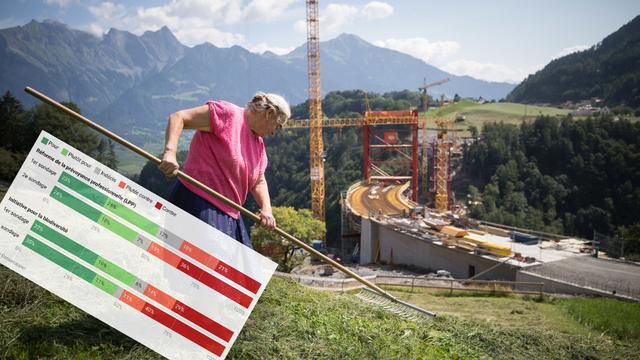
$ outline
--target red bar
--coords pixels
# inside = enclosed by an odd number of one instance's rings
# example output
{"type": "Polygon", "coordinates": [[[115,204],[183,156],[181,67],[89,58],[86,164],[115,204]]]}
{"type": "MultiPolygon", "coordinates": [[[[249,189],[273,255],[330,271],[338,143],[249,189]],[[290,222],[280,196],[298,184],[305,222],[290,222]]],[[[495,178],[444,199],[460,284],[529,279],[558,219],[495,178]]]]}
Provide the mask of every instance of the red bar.
{"type": "Polygon", "coordinates": [[[259,289],[261,285],[259,282],[241,272],[237,270],[231,266],[219,260],[215,259],[216,261],[211,262],[211,265],[207,264],[213,270],[240,285],[244,288],[256,294],[259,289]]]}
{"type": "Polygon", "coordinates": [[[180,263],[178,264],[177,268],[183,272],[197,280],[199,280],[204,271],[195,265],[188,261],[184,259],[181,259],[180,263]]]}
{"type": "Polygon", "coordinates": [[[161,304],[167,308],[172,309],[177,301],[176,299],[160,290],[149,284],[144,291],[144,295],[145,295],[161,304]]]}
{"type": "Polygon", "coordinates": [[[219,343],[196,330],[192,328],[178,320],[177,319],[173,325],[172,330],[204,348],[218,356],[220,356],[224,351],[225,347],[219,343]]]}
{"type": "Polygon", "coordinates": [[[164,325],[168,328],[171,329],[175,321],[177,320],[163,311],[159,309],[153,305],[148,303],[146,303],[141,311],[145,314],[151,318],[164,325]]]}
{"type": "Polygon", "coordinates": [[[199,279],[199,281],[244,307],[248,308],[252,301],[252,298],[232,286],[208,273],[203,271],[199,279]]]}
{"type": "Polygon", "coordinates": [[[127,291],[123,290],[120,300],[141,312],[159,323],[163,325],[218,356],[220,356],[224,350],[224,346],[214,340],[207,337],[198,331],[190,327],[184,323],[161,310],[151,304],[147,303],[141,299],[127,291]]]}
{"type": "Polygon", "coordinates": [[[137,310],[141,311],[144,306],[146,303],[145,301],[141,299],[129,292],[123,289],[123,293],[121,295],[119,299],[126,304],[127,304],[137,310]]]}
{"type": "Polygon", "coordinates": [[[182,253],[189,255],[192,258],[203,264],[207,264],[210,259],[215,258],[198,247],[192,244],[185,240],[184,240],[181,245],[179,249],[182,253]]]}
{"type": "Polygon", "coordinates": [[[179,301],[176,301],[172,310],[211,333],[228,342],[233,335],[232,331],[215,321],[207,317],[198,311],[179,301]]]}
{"type": "Polygon", "coordinates": [[[233,332],[222,325],[207,317],[196,310],[181,302],[169,295],[151,285],[148,285],[144,292],[145,295],[155,300],[167,308],[180,315],[226,341],[229,341],[233,333],[233,332]]]}
{"type": "Polygon", "coordinates": [[[199,281],[216,291],[241,305],[246,308],[251,304],[252,298],[219,279],[206,272],[194,264],[180,257],[152,242],[147,251],[171,265],[175,266],[179,270],[199,281]]]}
{"type": "Polygon", "coordinates": [[[169,264],[175,267],[179,265],[181,258],[175,254],[171,252],[160,246],[154,242],[151,242],[150,246],[148,247],[147,252],[148,252],[169,264]]]}
{"type": "Polygon", "coordinates": [[[256,294],[261,285],[260,283],[231,266],[225,263],[194,245],[185,240],[180,247],[180,251],[184,253],[218,273],[233,281],[244,288],[256,294]]]}

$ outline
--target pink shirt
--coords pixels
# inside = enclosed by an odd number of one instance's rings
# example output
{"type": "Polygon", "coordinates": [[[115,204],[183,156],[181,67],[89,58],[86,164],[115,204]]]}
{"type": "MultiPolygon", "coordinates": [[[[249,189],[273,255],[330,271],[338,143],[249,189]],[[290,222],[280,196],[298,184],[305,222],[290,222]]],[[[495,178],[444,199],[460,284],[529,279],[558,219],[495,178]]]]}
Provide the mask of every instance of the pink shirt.
{"type": "MultiPolygon", "coordinates": [[[[241,205],[245,202],[248,193],[255,185],[260,176],[265,171],[267,164],[267,158],[262,137],[256,135],[249,127],[245,119],[245,109],[225,101],[217,100],[206,102],[209,106],[210,132],[196,131],[191,143],[187,158],[184,164],[184,172],[198,180],[233,201],[241,205]]],[[[180,180],[188,189],[210,202],[227,214],[236,219],[240,216],[238,211],[230,207],[184,180],[180,180]]]]}

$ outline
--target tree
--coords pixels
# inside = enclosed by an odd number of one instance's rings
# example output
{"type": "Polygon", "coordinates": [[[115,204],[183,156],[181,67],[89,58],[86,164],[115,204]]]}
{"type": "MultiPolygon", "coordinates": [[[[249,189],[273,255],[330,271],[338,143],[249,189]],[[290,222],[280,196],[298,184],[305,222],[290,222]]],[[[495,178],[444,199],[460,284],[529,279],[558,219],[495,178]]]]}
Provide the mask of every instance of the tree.
{"type": "MultiPolygon", "coordinates": [[[[306,256],[309,255],[301,251],[297,245],[286,240],[275,232],[261,227],[253,226],[251,233],[252,242],[255,250],[266,256],[278,263],[278,270],[286,272],[290,272],[293,268],[301,264],[306,256]]],[[[273,207],[273,214],[276,220],[278,227],[305,243],[310,244],[312,240],[324,238],[325,233],[325,223],[313,218],[312,212],[308,209],[301,209],[297,210],[292,207],[273,207]]]]}
{"type": "Polygon", "coordinates": [[[623,256],[627,259],[633,261],[640,261],[640,222],[629,226],[621,226],[617,228],[616,234],[610,247],[608,254],[617,257],[623,256]]]}
{"type": "MultiPolygon", "coordinates": [[[[33,139],[35,139],[41,130],[46,131],[66,142],[70,145],[99,161],[112,168],[117,166],[116,160],[113,149],[113,143],[95,132],[69,115],[47,104],[40,104],[35,106],[31,111],[32,121],[34,125],[33,139]]],[[[75,103],[64,103],[62,104],[78,113],[82,113],[75,103]]]]}
{"type": "Polygon", "coordinates": [[[0,141],[1,147],[14,152],[26,151],[32,145],[29,143],[25,143],[23,139],[28,131],[29,125],[25,120],[25,112],[20,101],[7,91],[0,100],[0,128],[3,130],[0,133],[0,141]]]}

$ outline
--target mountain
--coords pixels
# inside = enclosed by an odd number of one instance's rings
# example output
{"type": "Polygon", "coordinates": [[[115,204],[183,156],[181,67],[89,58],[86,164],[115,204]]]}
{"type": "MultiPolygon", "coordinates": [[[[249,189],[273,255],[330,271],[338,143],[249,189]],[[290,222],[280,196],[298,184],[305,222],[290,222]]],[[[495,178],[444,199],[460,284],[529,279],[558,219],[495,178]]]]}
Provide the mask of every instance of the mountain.
{"type": "MultiPolygon", "coordinates": [[[[242,105],[256,90],[266,90],[283,94],[293,105],[303,102],[307,96],[307,67],[306,44],[281,57],[273,53],[256,54],[238,46],[219,48],[207,43],[190,48],[182,45],[166,26],[156,32],[147,32],[140,36],[124,31],[113,29],[100,38],[53,21],[32,21],[26,25],[0,30],[0,91],[10,90],[28,106],[36,101],[21,91],[27,84],[57,99],[75,102],[85,113],[108,127],[126,131],[125,135],[138,134],[146,136],[159,133],[163,128],[167,116],[177,109],[199,105],[210,98],[222,98],[242,105]]],[[[494,83],[450,74],[406,54],[372,45],[353,35],[344,34],[321,44],[322,91],[360,89],[379,92],[408,89],[417,90],[423,79],[434,80],[449,77],[450,82],[432,90],[433,94],[460,95],[496,99],[504,97],[515,85],[504,83],[494,83]]]]}
{"type": "Polygon", "coordinates": [[[588,100],[595,97],[603,99],[606,104],[613,106],[622,104],[636,108],[640,106],[640,15],[631,21],[590,49],[565,56],[554,60],[541,70],[527,78],[510,93],[507,100],[515,102],[559,104],[568,101],[588,100]]]}
{"type": "MultiPolygon", "coordinates": [[[[171,66],[133,87],[100,114],[100,118],[108,119],[122,128],[135,129],[137,134],[147,133],[151,135],[163,129],[167,116],[177,109],[196,106],[211,98],[222,98],[241,105],[256,91],[262,89],[282,94],[293,104],[301,103],[307,99],[307,61],[306,44],[283,56],[267,53],[261,55],[249,52],[241,47],[219,48],[209,44],[203,44],[186,50],[183,58],[171,66]]],[[[513,88],[513,84],[485,82],[466,76],[456,76],[445,72],[420,60],[399,52],[372,45],[356,36],[344,34],[337,38],[321,43],[321,88],[323,93],[336,90],[364,89],[368,91],[383,92],[395,90],[417,89],[423,78],[432,79],[451,78],[450,82],[432,90],[433,94],[443,93],[452,97],[456,93],[464,97],[502,98],[513,88]]]]}
{"type": "MultiPolygon", "coordinates": [[[[321,60],[322,90],[338,90],[361,89],[382,93],[393,90],[402,90],[406,89],[417,90],[424,78],[433,81],[449,77],[451,81],[429,90],[435,94],[446,94],[452,97],[457,93],[463,97],[477,97],[481,96],[488,99],[501,99],[515,86],[511,84],[482,81],[466,76],[456,76],[439,69],[407,54],[373,45],[354,35],[343,34],[334,39],[321,43],[321,60]]],[[[307,69],[306,44],[297,48],[289,54],[280,57],[286,62],[303,71],[307,69]]]]}
{"type": "Polygon", "coordinates": [[[10,90],[27,104],[32,104],[35,100],[24,96],[23,87],[29,85],[57,99],[71,100],[78,104],[82,110],[89,114],[94,115],[108,106],[124,92],[149,75],[157,72],[181,57],[186,47],[178,42],[169,29],[165,27],[155,32],[148,32],[139,37],[128,32],[112,29],[101,39],[85,32],[69,29],[66,25],[51,21],[40,22],[32,21],[23,26],[0,30],[0,83],[3,91],[10,90]]]}
{"type": "Polygon", "coordinates": [[[161,72],[149,77],[124,93],[100,114],[99,118],[107,119],[118,128],[131,129],[138,133],[151,135],[164,128],[168,115],[179,109],[200,105],[210,98],[223,99],[242,105],[259,89],[267,89],[271,92],[284,94],[292,103],[303,102],[306,94],[306,73],[293,69],[278,58],[265,57],[248,51],[241,47],[222,48],[206,43],[188,49],[181,59],[161,72]]]}

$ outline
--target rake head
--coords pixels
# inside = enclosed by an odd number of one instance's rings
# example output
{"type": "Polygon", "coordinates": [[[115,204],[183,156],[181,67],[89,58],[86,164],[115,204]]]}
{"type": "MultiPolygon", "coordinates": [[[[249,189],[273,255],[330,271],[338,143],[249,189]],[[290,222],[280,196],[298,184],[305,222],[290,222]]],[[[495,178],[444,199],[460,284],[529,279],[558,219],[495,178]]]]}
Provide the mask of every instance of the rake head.
{"type": "Polygon", "coordinates": [[[356,296],[364,301],[381,307],[386,310],[402,317],[406,319],[418,322],[428,321],[429,320],[436,316],[436,314],[425,310],[413,305],[392,297],[392,298],[387,297],[367,288],[363,288],[356,296]]]}

